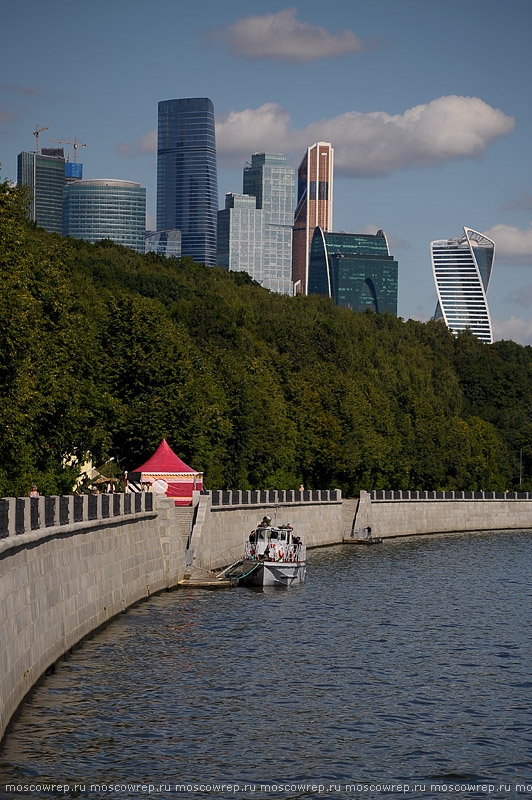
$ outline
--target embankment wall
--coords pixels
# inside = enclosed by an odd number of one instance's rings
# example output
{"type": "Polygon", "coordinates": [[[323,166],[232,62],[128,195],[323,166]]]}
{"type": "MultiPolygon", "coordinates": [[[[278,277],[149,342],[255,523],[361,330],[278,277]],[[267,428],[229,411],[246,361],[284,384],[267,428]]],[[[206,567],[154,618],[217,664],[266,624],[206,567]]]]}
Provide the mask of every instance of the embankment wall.
{"type": "MultiPolygon", "coordinates": [[[[136,498],[126,495],[114,495],[109,508],[109,497],[53,498],[55,509],[61,508],[61,519],[50,511],[50,498],[39,498],[36,503],[24,498],[1,500],[0,530],[0,739],[22,700],[49,667],[84,637],[136,602],[153,593],[176,585],[184,576],[186,539],[178,525],[180,509],[176,509],[173,501],[147,494],[136,498]]],[[[186,514],[192,519],[192,509],[186,509],[186,514]]]]}
{"type": "Polygon", "coordinates": [[[231,492],[213,492],[201,495],[190,546],[194,552],[194,566],[201,569],[210,570],[224,567],[241,557],[244,545],[251,530],[255,528],[265,515],[271,516],[273,524],[289,523],[308,547],[314,547],[342,543],[344,524],[341,493],[336,490],[325,491],[281,492],[274,491],[254,492],[235,491],[231,492]]]}
{"type": "Polygon", "coordinates": [[[532,494],[526,493],[482,492],[413,492],[389,491],[369,492],[361,491],[354,526],[355,531],[370,526],[374,535],[382,538],[446,532],[459,532],[483,530],[523,529],[532,528],[532,494]]]}

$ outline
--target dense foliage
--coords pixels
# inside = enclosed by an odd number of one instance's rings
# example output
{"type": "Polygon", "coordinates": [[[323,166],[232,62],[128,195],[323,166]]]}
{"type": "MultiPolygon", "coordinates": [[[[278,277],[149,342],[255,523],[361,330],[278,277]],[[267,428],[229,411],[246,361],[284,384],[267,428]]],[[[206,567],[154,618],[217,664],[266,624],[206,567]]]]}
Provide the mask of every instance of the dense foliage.
{"type": "Polygon", "coordinates": [[[0,185],[0,259],[2,300],[0,304],[0,495],[26,494],[31,481],[37,481],[42,492],[61,493],[71,489],[76,468],[63,466],[74,456],[81,461],[88,452],[100,464],[112,456],[123,469],[134,469],[151,455],[164,436],[185,461],[203,472],[209,487],[338,487],[350,494],[361,488],[407,488],[506,489],[518,487],[522,457],[523,488],[532,488],[532,349],[504,341],[487,347],[468,333],[454,338],[441,323],[423,323],[370,313],[355,314],[317,296],[292,298],[268,293],[246,275],[151,255],[142,256],[108,242],[92,245],[47,234],[25,222],[23,194],[4,183],[0,185]]]}

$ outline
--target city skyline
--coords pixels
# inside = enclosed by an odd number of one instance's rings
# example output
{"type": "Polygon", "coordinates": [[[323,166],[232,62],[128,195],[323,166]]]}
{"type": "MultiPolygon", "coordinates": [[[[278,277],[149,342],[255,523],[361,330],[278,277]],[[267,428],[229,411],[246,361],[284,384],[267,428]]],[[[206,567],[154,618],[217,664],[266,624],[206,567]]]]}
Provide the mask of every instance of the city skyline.
{"type": "Polygon", "coordinates": [[[34,149],[34,126],[50,126],[41,136],[41,148],[52,138],[87,143],[77,158],[84,163],[84,178],[109,178],[136,181],[147,188],[149,228],[155,228],[157,103],[171,97],[210,97],[215,105],[220,209],[226,192],[238,190],[242,163],[253,152],[286,152],[290,166],[297,167],[306,148],[318,140],[330,141],[335,149],[334,229],[360,233],[385,230],[400,265],[398,315],[430,320],[437,300],[430,260],[430,242],[462,228],[464,222],[496,241],[496,256],[488,298],[495,337],[532,344],[532,193],[528,151],[532,128],[529,80],[532,58],[527,38],[532,6],[527,0],[511,0],[504,4],[491,0],[450,0],[443,10],[422,0],[331,1],[324,16],[322,4],[312,0],[293,8],[279,2],[259,3],[199,1],[185,15],[168,0],[154,0],[153,15],[167,21],[155,34],[147,23],[145,4],[117,0],[111,5],[96,0],[89,15],[60,0],[45,11],[32,0],[23,7],[10,6],[5,15],[0,94],[0,145],[1,177],[16,180],[16,154],[34,149]],[[98,60],[83,56],[98,41],[98,60]],[[32,9],[40,25],[26,25],[32,9]],[[19,30],[25,30],[24,46],[20,46],[19,30]]]}

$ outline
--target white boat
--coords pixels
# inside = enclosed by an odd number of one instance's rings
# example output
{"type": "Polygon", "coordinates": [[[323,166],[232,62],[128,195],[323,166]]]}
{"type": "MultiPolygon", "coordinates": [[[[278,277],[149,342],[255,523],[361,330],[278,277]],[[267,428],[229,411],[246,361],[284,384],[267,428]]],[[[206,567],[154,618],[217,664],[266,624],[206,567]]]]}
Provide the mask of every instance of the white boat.
{"type": "Polygon", "coordinates": [[[244,585],[265,586],[289,586],[303,583],[306,575],[306,547],[294,533],[291,525],[272,526],[269,518],[265,517],[258,527],[251,532],[245,545],[244,557],[219,574],[218,578],[229,579],[244,585]]]}

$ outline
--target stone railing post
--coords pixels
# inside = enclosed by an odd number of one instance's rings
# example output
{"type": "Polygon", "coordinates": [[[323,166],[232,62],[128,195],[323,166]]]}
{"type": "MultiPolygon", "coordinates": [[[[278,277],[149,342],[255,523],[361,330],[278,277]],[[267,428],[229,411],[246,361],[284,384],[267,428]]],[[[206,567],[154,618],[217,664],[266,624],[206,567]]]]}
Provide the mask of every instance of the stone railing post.
{"type": "Polygon", "coordinates": [[[8,513],[7,526],[8,536],[15,536],[16,534],[15,524],[16,514],[16,498],[12,497],[4,498],[8,502],[8,506],[7,515],[8,513]]]}
{"type": "MultiPolygon", "coordinates": [[[[45,510],[46,498],[43,496],[39,496],[36,503],[38,511],[37,518],[37,529],[41,529],[45,527],[45,510]]],[[[31,497],[28,501],[28,505],[30,506],[30,515],[31,513],[32,500],[31,497]]]]}
{"type": "Polygon", "coordinates": [[[74,520],[74,495],[69,495],[67,496],[63,496],[63,501],[67,501],[66,502],[67,515],[66,513],[67,518],[65,523],[61,523],[61,519],[59,524],[72,524],[74,520]]]}
{"type": "Polygon", "coordinates": [[[18,498],[23,500],[23,512],[24,528],[24,532],[27,533],[31,532],[31,505],[30,498],[18,498]]]}

